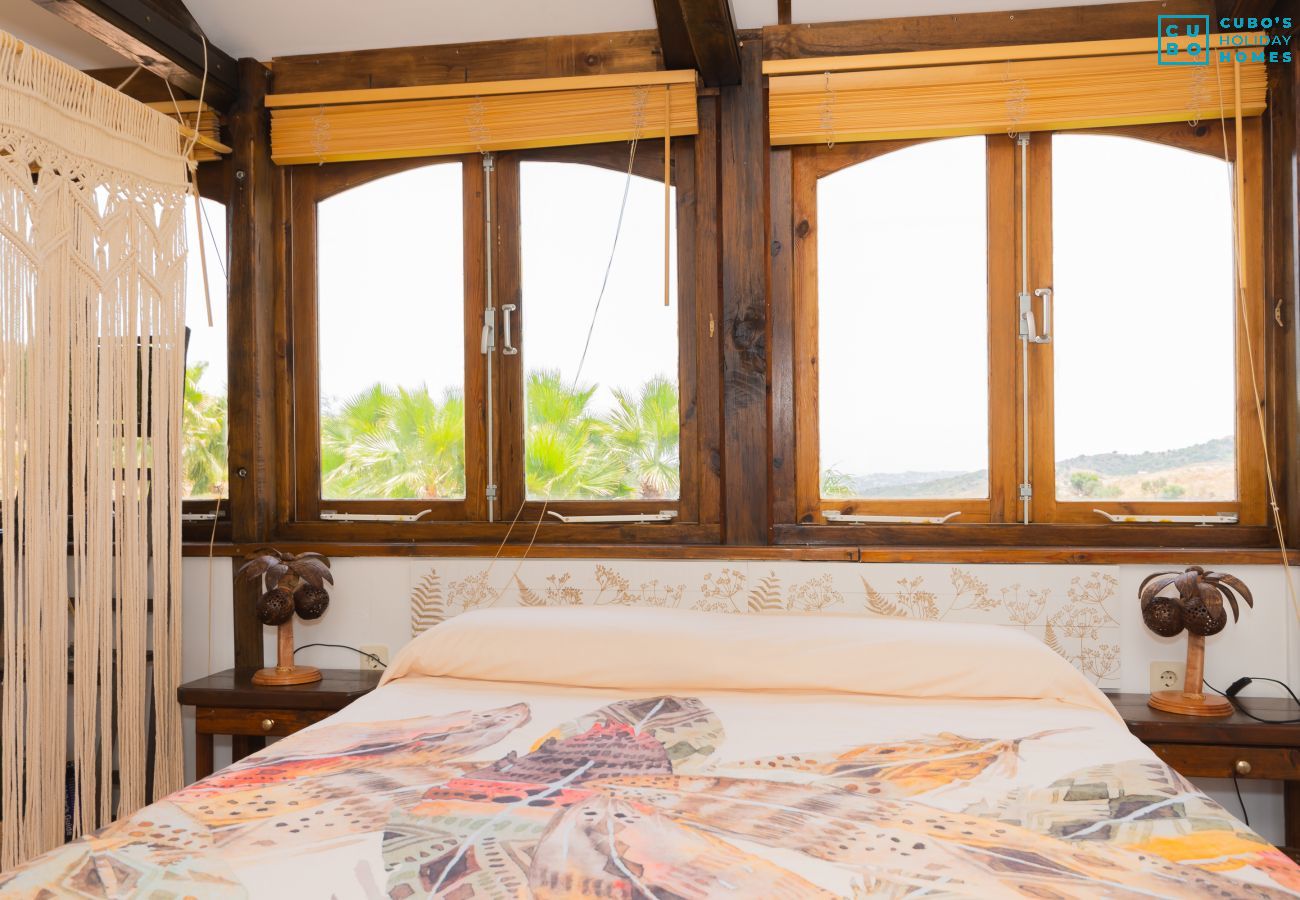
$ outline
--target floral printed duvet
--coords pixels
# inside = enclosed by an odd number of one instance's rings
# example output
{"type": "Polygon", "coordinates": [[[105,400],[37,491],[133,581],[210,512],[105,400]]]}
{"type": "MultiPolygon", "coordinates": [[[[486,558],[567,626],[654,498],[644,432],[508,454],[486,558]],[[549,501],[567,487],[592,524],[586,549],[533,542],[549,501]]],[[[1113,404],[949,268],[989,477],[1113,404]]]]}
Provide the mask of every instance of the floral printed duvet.
{"type": "Polygon", "coordinates": [[[920,703],[880,698],[645,695],[613,698],[589,689],[502,686],[415,677],[389,686],[342,713],[6,876],[0,885],[4,896],[286,897],[829,897],[877,895],[893,897],[1275,897],[1300,892],[1300,869],[1103,717],[1089,711],[1024,703],[920,703]]]}
{"type": "MultiPolygon", "coordinates": [[[[989,632],[981,651],[1014,662],[1014,671],[989,674],[961,657],[972,632],[922,631],[933,660],[912,646],[915,633],[834,626],[817,636],[815,659],[848,680],[855,661],[909,658],[939,673],[962,697],[938,697],[892,662],[872,676],[888,694],[800,687],[818,663],[796,663],[804,649],[782,653],[792,625],[780,624],[780,635],[711,636],[690,618],[694,638],[736,646],[700,663],[687,638],[672,644],[679,658],[663,677],[668,690],[463,678],[483,657],[474,628],[504,622],[486,619],[409,646],[390,669],[391,682],[336,715],[101,830],[0,876],[4,897],[141,897],[540,898],[1120,897],[1257,898],[1300,895],[1300,868],[1153,756],[1074,670],[1036,643],[989,647],[1001,638],[989,632]],[[1019,681],[1032,683],[1040,697],[997,697],[1019,681]],[[714,671],[726,671],[705,690],[682,690],[714,671]],[[785,689],[755,689],[775,677],[785,689]],[[462,678],[428,673],[458,667],[462,678]],[[960,686],[953,672],[973,672],[960,686]]],[[[552,681],[638,680],[637,665],[665,655],[663,636],[632,619],[628,635],[575,635],[571,623],[551,617],[570,639],[559,654],[531,619],[500,671],[552,681]],[[623,672],[607,659],[592,677],[573,668],[604,652],[625,659],[623,672]]]]}

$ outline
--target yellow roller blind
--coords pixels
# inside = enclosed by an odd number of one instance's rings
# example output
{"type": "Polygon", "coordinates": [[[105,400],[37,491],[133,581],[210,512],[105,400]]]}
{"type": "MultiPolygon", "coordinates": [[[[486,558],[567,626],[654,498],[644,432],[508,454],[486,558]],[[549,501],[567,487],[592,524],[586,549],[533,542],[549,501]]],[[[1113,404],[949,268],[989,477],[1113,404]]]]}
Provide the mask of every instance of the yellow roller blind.
{"type": "Polygon", "coordinates": [[[695,71],[670,71],[614,75],[277,95],[267,96],[267,106],[272,108],[272,158],[279,164],[313,163],[441,155],[627,140],[635,136],[652,137],[690,135],[698,132],[695,71]]]}
{"type": "Polygon", "coordinates": [[[1261,115],[1266,105],[1267,79],[1265,63],[1251,60],[1250,45],[1240,49],[1245,61],[1235,62],[1236,51],[1222,62],[1215,42],[1221,35],[1211,35],[1210,63],[1203,65],[1159,65],[1155,39],[1142,39],[774,61],[766,63],[763,70],[770,75],[770,141],[775,145],[900,139],[1140,124],[1217,118],[1222,111],[1231,117],[1235,107],[1234,66],[1240,69],[1242,115],[1261,115]]]}

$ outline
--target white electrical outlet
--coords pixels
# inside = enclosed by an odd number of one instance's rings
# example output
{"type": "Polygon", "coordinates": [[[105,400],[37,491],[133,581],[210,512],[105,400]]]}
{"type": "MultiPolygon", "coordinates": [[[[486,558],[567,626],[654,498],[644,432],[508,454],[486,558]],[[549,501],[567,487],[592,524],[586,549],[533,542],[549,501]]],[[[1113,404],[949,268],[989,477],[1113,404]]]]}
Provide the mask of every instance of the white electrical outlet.
{"type": "Polygon", "coordinates": [[[378,663],[370,656],[364,655],[360,657],[360,670],[382,670],[386,668],[389,662],[389,649],[387,645],[361,645],[360,649],[365,654],[369,654],[382,660],[382,664],[378,663]]]}
{"type": "Polygon", "coordinates": [[[1181,690],[1184,685],[1186,670],[1185,661],[1153,661],[1150,665],[1150,688],[1151,692],[1169,690],[1181,690]]]}

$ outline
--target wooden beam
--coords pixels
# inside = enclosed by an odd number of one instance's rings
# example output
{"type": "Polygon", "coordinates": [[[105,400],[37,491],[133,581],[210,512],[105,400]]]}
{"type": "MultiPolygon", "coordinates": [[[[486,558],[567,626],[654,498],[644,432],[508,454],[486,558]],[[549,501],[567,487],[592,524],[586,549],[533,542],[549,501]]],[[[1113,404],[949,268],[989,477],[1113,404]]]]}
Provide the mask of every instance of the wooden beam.
{"type": "Polygon", "coordinates": [[[792,4],[791,0],[777,0],[777,25],[787,25],[792,24],[792,4]]]}
{"type": "MultiPolygon", "coordinates": [[[[1295,60],[1270,66],[1269,107],[1266,114],[1269,143],[1266,194],[1269,204],[1266,291],[1269,354],[1270,388],[1281,402],[1270,405],[1274,428],[1273,466],[1284,521],[1287,546],[1300,546],[1300,359],[1300,341],[1297,327],[1300,323],[1300,186],[1296,180],[1300,165],[1300,65],[1295,60]]],[[[1273,12],[1295,18],[1300,12],[1300,4],[1293,1],[1278,4],[1273,12]]]]}
{"type": "Polygon", "coordinates": [[[706,86],[734,85],[740,83],[741,73],[739,44],[728,0],[653,0],[665,65],[669,68],[692,68],[698,70],[706,86]]]}
{"type": "MultiPolygon", "coordinates": [[[[1216,16],[1221,17],[1257,18],[1269,16],[1275,6],[1275,0],[1215,0],[1216,16]]],[[[1235,29],[1223,29],[1216,27],[1211,28],[1216,31],[1229,30],[1235,29]]]]}
{"type": "Polygon", "coordinates": [[[742,84],[721,88],[721,201],[719,226],[721,231],[723,404],[724,539],[727,544],[756,545],[768,542],[769,507],[767,367],[767,218],[768,144],[760,42],[751,40],[741,48],[743,72],[742,84]]]}
{"type": "MultiPolygon", "coordinates": [[[[274,285],[277,238],[273,215],[276,187],[280,174],[270,158],[269,115],[264,104],[271,73],[257,60],[243,59],[239,61],[240,94],[227,120],[233,152],[230,159],[232,181],[227,219],[229,256],[228,307],[229,452],[231,533],[233,542],[256,544],[268,539],[274,514],[276,408],[274,394],[274,285]]],[[[263,662],[263,630],[254,613],[257,586],[236,581],[234,593],[234,640],[236,668],[259,668],[263,662]]]]}
{"type": "MultiPolygon", "coordinates": [[[[37,4],[94,37],[119,54],[170,82],[193,96],[198,96],[205,69],[205,50],[201,31],[181,0],[32,0],[37,4]]],[[[204,99],[216,108],[224,110],[233,102],[237,89],[237,66],[233,58],[209,42],[206,47],[207,79],[204,99]]]]}
{"type": "Polygon", "coordinates": [[[1098,4],[1089,6],[896,18],[829,23],[767,26],[762,31],[765,59],[785,59],[887,52],[902,52],[969,47],[1045,43],[1155,36],[1157,16],[1181,13],[1215,15],[1214,0],[1152,0],[1148,2],[1098,4]]]}
{"type": "Polygon", "coordinates": [[[651,71],[663,68],[657,33],[649,30],[369,50],[279,57],[273,60],[275,92],[280,93],[362,89],[651,71]]]}

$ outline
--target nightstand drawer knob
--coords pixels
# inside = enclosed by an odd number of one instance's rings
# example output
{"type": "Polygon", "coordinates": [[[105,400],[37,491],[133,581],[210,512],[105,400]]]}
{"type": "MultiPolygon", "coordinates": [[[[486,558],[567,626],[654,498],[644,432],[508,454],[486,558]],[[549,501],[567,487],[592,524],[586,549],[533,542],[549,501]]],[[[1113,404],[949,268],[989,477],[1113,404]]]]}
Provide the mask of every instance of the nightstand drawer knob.
{"type": "MultiPolygon", "coordinates": [[[[262,731],[269,732],[274,727],[275,723],[274,719],[270,718],[264,718],[260,724],[262,731]]],[[[1243,765],[1246,765],[1248,772],[1249,768],[1249,764],[1244,763],[1238,763],[1238,768],[1243,765]]]]}
{"type": "Polygon", "coordinates": [[[1248,760],[1242,759],[1236,761],[1234,765],[1235,774],[1242,776],[1248,776],[1252,771],[1252,765],[1248,760]]]}

